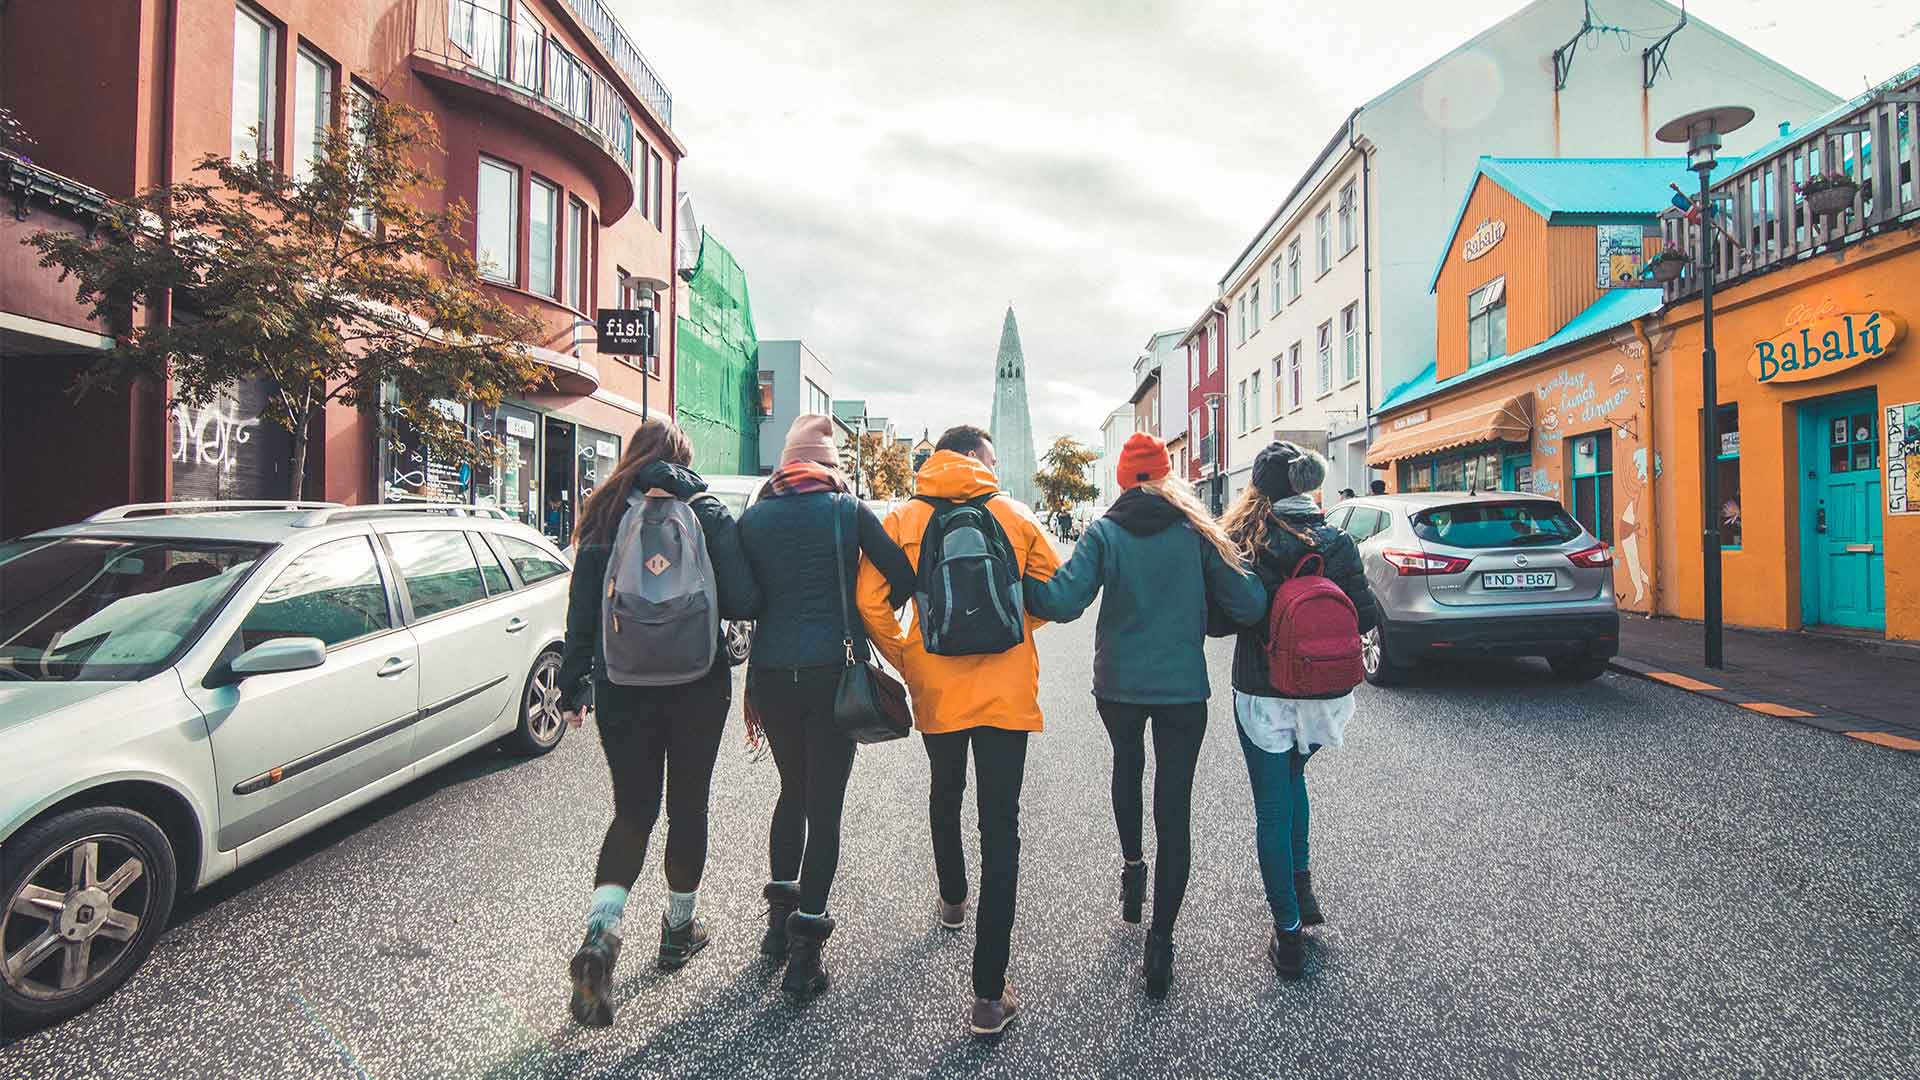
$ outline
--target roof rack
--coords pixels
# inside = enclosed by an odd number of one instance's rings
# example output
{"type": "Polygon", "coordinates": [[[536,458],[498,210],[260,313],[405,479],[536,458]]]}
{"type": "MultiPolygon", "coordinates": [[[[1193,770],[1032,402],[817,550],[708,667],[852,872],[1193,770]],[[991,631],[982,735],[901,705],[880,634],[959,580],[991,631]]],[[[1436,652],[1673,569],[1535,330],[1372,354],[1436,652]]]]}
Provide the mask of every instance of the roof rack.
{"type": "Polygon", "coordinates": [[[126,504],[103,510],[85,518],[85,522],[117,521],[131,518],[200,513],[242,511],[276,511],[309,510],[320,511],[343,506],[339,503],[320,501],[285,500],[188,500],[184,501],[140,503],[126,504]]]}
{"type": "Polygon", "coordinates": [[[411,515],[434,514],[451,517],[469,517],[496,520],[514,520],[506,512],[496,507],[457,503],[427,502],[426,501],[346,506],[334,504],[315,509],[295,520],[292,525],[299,528],[313,527],[345,520],[411,515]]]}

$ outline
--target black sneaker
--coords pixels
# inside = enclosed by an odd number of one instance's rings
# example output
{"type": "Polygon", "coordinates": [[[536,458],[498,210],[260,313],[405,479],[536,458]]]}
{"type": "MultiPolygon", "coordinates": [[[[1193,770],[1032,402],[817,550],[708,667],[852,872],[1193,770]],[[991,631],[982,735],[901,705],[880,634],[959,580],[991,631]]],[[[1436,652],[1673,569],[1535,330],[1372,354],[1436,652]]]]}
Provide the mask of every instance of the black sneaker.
{"type": "Polygon", "coordinates": [[[1269,945],[1268,956],[1278,975],[1284,980],[1293,981],[1300,979],[1304,969],[1304,936],[1300,929],[1284,930],[1276,928],[1269,945]]]}
{"type": "Polygon", "coordinates": [[[590,929],[569,964],[573,987],[570,1010],[577,1022],[587,1027],[604,1028],[613,1024],[611,978],[622,944],[620,936],[590,929]]]}
{"type": "Polygon", "coordinates": [[[1303,928],[1322,925],[1325,921],[1321,907],[1312,889],[1310,871],[1299,871],[1294,874],[1294,884],[1301,921],[1303,928]]]}
{"type": "Polygon", "coordinates": [[[1123,866],[1122,879],[1122,920],[1133,925],[1141,922],[1146,886],[1147,867],[1144,861],[1139,863],[1130,863],[1123,866]]]}
{"type": "Polygon", "coordinates": [[[697,915],[678,928],[670,926],[664,914],[661,920],[661,934],[657,965],[661,971],[676,971],[685,966],[689,960],[709,943],[709,932],[703,919],[697,915]]]}

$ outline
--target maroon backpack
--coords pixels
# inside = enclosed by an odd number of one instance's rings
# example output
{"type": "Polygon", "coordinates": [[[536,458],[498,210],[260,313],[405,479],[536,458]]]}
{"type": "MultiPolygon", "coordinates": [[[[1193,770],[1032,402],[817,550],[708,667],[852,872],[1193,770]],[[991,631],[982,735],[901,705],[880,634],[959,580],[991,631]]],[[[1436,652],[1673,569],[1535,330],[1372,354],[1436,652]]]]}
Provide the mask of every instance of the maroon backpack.
{"type": "Polygon", "coordinates": [[[1275,690],[1285,697],[1304,698],[1337,696],[1351,691],[1363,681],[1364,675],[1357,611],[1352,601],[1339,586],[1324,575],[1325,560],[1319,553],[1309,553],[1299,560],[1292,573],[1277,589],[1270,605],[1266,652],[1270,682],[1275,690]]]}

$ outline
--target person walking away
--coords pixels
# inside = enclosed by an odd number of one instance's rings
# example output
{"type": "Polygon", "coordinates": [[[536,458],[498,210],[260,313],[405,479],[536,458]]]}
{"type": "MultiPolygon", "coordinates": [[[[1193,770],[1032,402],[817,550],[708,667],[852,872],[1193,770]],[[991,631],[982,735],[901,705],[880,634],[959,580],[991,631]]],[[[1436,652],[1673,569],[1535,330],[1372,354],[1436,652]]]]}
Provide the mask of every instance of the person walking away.
{"type": "MultiPolygon", "coordinates": [[[[1265,619],[1237,634],[1232,673],[1235,718],[1255,804],[1257,848],[1264,888],[1275,925],[1268,956],[1281,978],[1298,979],[1304,967],[1303,929],[1324,922],[1309,871],[1307,761],[1319,748],[1342,745],[1345,725],[1355,711],[1351,683],[1344,692],[1316,695],[1291,693],[1276,687],[1268,657],[1272,630],[1265,619]]],[[[1310,555],[1318,558],[1325,575],[1351,603],[1356,636],[1377,624],[1379,612],[1352,538],[1327,524],[1312,495],[1324,480],[1326,463],[1320,455],[1289,442],[1275,441],[1256,454],[1250,483],[1222,521],[1230,538],[1250,551],[1254,569],[1270,593],[1278,593],[1310,555]]]]}
{"type": "Polygon", "coordinates": [[[1064,542],[1072,539],[1072,517],[1069,511],[1063,508],[1053,514],[1055,530],[1057,537],[1064,542]]]}
{"type": "Polygon", "coordinates": [[[942,925],[955,930],[964,924],[969,886],[959,824],[969,751],[975,766],[981,857],[979,906],[972,965],[973,993],[970,1026],[977,1035],[998,1034],[1017,1016],[1020,1003],[1006,976],[1017,891],[1019,852],[1018,812],[1029,735],[1043,728],[1037,700],[1039,670],[1032,632],[1041,622],[1025,616],[1020,579],[1048,580],[1058,567],[1058,558],[1031,509],[999,491],[991,436],[975,426],[947,430],[917,474],[917,496],[889,513],[884,526],[915,568],[914,618],[904,631],[890,606],[891,587],[877,566],[864,561],[859,578],[860,611],[875,646],[906,680],[931,768],[929,811],[942,925]]]}
{"type": "Polygon", "coordinates": [[[563,713],[575,727],[583,723],[589,691],[613,785],[615,813],[601,846],[585,936],[570,965],[574,988],[570,1010],[578,1022],[595,1028],[612,1024],[611,976],[621,948],[620,925],[630,891],[638,878],[665,789],[668,823],[664,865],[669,897],[662,919],[657,964],[661,970],[676,971],[707,944],[710,932],[696,913],[697,893],[706,859],[710,783],[732,697],[730,669],[721,643],[720,620],[752,618],[760,605],[759,589],[739,545],[736,523],[691,467],[692,446],[675,423],[655,418],[641,422],[612,476],[595,491],[579,523],[559,687],[563,713]]]}
{"type": "Polygon", "coordinates": [[[764,597],[747,674],[747,701],[764,729],[779,774],[780,794],[774,808],[769,839],[770,879],[764,890],[769,916],[761,952],[786,963],[783,989],[801,1000],[827,989],[831,979],[821,960],[821,947],[835,930],[827,902],[839,861],[842,807],[857,748],[834,722],[835,697],[849,650],[862,663],[871,655],[865,632],[847,621],[857,601],[853,590],[863,553],[887,580],[897,607],[910,597],[914,578],[911,564],[868,505],[854,498],[834,447],[832,421],[824,416],[802,416],[793,423],[764,498],[741,515],[740,541],[764,597]]]}
{"type": "Polygon", "coordinates": [[[1049,582],[1025,581],[1027,610],[1036,617],[1065,623],[1078,618],[1104,588],[1095,636],[1094,697],[1114,750],[1111,797],[1124,863],[1121,873],[1121,919],[1134,924],[1141,922],[1147,873],[1142,844],[1142,788],[1146,758],[1145,737],[1150,720],[1156,766],[1153,799],[1157,860],[1153,877],[1153,913],[1141,967],[1149,996],[1164,997],[1171,976],[1174,928],[1191,871],[1191,793],[1211,695],[1203,649],[1210,601],[1237,623],[1252,624],[1265,614],[1267,595],[1259,579],[1246,569],[1245,556],[1182,480],[1171,476],[1171,462],[1163,441],[1141,431],[1129,437],[1117,462],[1116,477],[1123,492],[1106,515],[1088,527],[1071,558],[1049,582]]]}

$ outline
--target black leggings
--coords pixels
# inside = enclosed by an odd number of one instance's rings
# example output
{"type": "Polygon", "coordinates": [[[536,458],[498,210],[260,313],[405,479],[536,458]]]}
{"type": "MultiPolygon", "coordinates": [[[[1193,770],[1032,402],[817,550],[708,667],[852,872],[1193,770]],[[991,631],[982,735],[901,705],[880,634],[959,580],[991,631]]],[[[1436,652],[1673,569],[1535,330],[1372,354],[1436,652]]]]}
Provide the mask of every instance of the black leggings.
{"type": "Polygon", "coordinates": [[[802,913],[824,914],[839,859],[844,798],[857,746],[841,734],[833,718],[834,701],[843,666],[837,665],[796,669],[750,668],[747,683],[748,701],[755,710],[765,731],[780,777],[780,793],[774,809],[769,838],[770,875],[773,881],[800,881],[802,913]]]}
{"type": "Polygon", "coordinates": [[[699,888],[707,852],[710,784],[731,702],[731,670],[722,662],[696,682],[671,687],[628,687],[595,681],[596,724],[612,778],[615,815],[606,832],[596,870],[596,884],[615,884],[631,889],[642,868],[650,836],[659,816],[664,784],[668,822],[664,875],[671,891],[692,892],[699,888]]]}
{"type": "Polygon", "coordinates": [[[1017,895],[1020,844],[1018,815],[1028,741],[1028,732],[979,727],[938,734],[922,734],[930,765],[930,820],[938,886],[942,900],[957,904],[967,897],[968,881],[961,827],[962,802],[966,787],[968,751],[972,751],[976,777],[981,860],[979,905],[976,918],[973,978],[976,997],[998,1000],[1004,993],[1017,895]]]}
{"type": "Polygon", "coordinates": [[[1151,931],[1170,935],[1182,904],[1191,872],[1191,797],[1197,761],[1206,730],[1207,703],[1170,705],[1139,705],[1099,700],[1096,704],[1113,746],[1112,803],[1123,854],[1130,861],[1142,860],[1142,790],[1145,762],[1145,731],[1151,716],[1155,760],[1154,815],[1157,851],[1151,931]]]}

